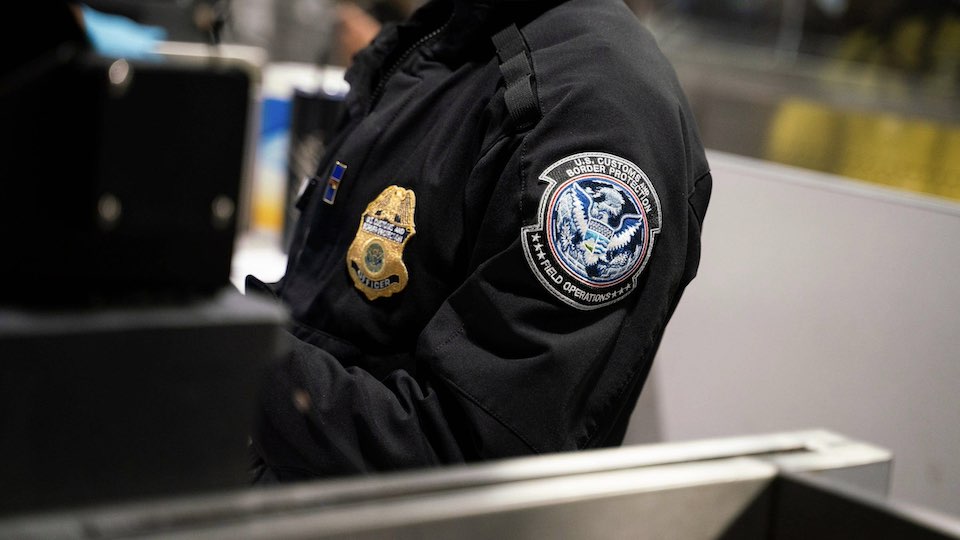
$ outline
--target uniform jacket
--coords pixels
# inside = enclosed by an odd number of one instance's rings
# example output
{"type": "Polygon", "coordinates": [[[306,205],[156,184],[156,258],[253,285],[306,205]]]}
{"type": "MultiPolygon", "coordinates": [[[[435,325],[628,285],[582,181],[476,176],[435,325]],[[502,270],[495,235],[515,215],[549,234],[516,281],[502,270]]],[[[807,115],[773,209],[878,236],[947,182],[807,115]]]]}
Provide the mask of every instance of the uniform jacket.
{"type": "Polygon", "coordinates": [[[293,355],[267,381],[253,446],[262,471],[281,480],[384,470],[615,445],[620,443],[667,322],[699,263],[701,227],[712,184],[693,118],[671,68],[650,36],[620,0],[570,0],[560,3],[484,3],[461,0],[434,0],[418,10],[406,24],[386,28],[348,70],[347,114],[299,203],[303,212],[292,241],[285,278],[265,288],[290,307],[293,355]]]}

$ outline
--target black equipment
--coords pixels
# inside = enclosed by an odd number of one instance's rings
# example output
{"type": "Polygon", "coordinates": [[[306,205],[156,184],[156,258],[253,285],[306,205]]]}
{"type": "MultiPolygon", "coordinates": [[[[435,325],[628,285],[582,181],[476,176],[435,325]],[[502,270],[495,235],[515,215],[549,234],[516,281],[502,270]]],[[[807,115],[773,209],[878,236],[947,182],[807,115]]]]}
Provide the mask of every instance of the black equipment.
{"type": "Polygon", "coordinates": [[[255,412],[257,392],[265,369],[284,354],[280,334],[285,315],[275,303],[227,291],[208,297],[165,305],[56,309],[16,309],[0,307],[0,487],[0,516],[236,488],[248,485],[248,439],[255,412]]]}
{"type": "Polygon", "coordinates": [[[0,89],[0,175],[0,243],[8,253],[0,270],[0,301],[60,304],[66,301],[157,291],[187,291],[208,293],[228,284],[251,100],[251,74],[235,65],[174,63],[159,61],[137,61],[99,57],[65,45],[3,79],[0,89]]]}
{"type": "Polygon", "coordinates": [[[80,42],[65,40],[0,73],[0,241],[4,253],[0,267],[0,487],[0,515],[237,487],[247,484],[248,444],[263,370],[283,356],[281,330],[287,315],[277,303],[232,291],[230,276],[251,108],[252,70],[213,56],[202,61],[156,57],[137,61],[92,55],[80,42]]]}

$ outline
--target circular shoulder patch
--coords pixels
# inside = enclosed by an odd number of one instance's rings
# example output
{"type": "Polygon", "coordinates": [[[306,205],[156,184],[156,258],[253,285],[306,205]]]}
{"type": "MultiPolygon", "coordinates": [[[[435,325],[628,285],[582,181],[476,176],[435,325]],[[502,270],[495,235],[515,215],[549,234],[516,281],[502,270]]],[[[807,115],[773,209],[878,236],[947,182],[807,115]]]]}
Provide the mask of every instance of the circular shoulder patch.
{"type": "Polygon", "coordinates": [[[522,239],[526,259],[535,275],[548,291],[566,303],[579,309],[595,309],[619,300],[636,288],[638,279],[651,254],[655,236],[661,229],[660,202],[651,182],[640,168],[628,160],[607,153],[589,152],[569,156],[549,166],[538,178],[549,184],[540,199],[537,224],[523,228],[522,239]]]}

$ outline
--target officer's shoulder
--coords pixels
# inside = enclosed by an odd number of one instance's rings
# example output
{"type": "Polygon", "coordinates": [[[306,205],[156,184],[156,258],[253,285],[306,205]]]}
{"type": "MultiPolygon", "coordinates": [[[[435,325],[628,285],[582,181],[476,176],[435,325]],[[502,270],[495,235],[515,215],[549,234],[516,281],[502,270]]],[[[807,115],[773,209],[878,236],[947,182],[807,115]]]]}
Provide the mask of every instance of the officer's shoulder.
{"type": "Polygon", "coordinates": [[[521,29],[531,53],[539,94],[545,108],[549,109],[553,101],[564,100],[580,90],[588,90],[594,99],[609,96],[612,101],[627,102],[633,101],[630,97],[643,96],[647,105],[652,100],[661,101],[665,104],[675,102],[679,89],[674,70],[660,49],[655,39],[623,2],[618,0],[568,0],[543,14],[521,29]]]}

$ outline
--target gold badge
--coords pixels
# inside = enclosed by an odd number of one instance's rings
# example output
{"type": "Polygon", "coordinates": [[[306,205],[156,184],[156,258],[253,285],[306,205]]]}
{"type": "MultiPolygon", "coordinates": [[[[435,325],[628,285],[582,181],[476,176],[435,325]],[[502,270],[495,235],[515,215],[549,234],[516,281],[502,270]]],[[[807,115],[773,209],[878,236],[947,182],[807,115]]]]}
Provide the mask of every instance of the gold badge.
{"type": "Polygon", "coordinates": [[[361,218],[359,228],[347,254],[347,268],[356,288],[363,292],[368,300],[390,296],[405,289],[408,279],[408,272],[402,258],[405,245],[415,233],[414,217],[416,198],[413,191],[396,186],[389,186],[368,206],[361,218]]]}

